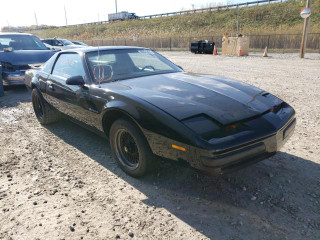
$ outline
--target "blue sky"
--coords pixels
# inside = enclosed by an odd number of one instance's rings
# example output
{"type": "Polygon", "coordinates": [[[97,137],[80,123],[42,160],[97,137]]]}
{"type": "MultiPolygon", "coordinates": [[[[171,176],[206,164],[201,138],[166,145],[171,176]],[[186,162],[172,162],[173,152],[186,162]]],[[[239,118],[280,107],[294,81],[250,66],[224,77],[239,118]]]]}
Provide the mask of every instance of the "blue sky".
{"type": "MultiPolygon", "coordinates": [[[[54,25],[65,25],[64,6],[66,8],[68,24],[76,24],[80,23],[107,20],[107,14],[115,12],[115,0],[91,0],[87,1],[75,0],[55,0],[51,1],[45,0],[4,0],[6,1],[1,1],[0,28],[9,24],[11,26],[26,26],[35,24],[35,15],[36,13],[39,24],[54,25]]],[[[118,11],[125,11],[134,12],[138,15],[145,15],[168,12],[177,11],[184,9],[191,9],[193,5],[196,8],[205,7],[212,5],[231,3],[253,1],[251,0],[180,0],[117,0],[118,4],[118,11]]]]}

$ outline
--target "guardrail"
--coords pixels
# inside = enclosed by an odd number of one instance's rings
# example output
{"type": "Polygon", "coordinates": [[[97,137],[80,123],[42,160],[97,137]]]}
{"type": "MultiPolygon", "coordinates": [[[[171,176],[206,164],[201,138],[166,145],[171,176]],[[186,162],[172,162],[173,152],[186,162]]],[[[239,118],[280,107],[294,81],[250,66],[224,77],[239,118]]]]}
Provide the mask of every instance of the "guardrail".
{"type": "MultiPolygon", "coordinates": [[[[157,14],[141,16],[138,17],[138,19],[149,19],[163,17],[173,16],[178,15],[182,15],[198,13],[211,12],[216,12],[230,9],[234,8],[249,7],[249,6],[263,4],[278,3],[290,1],[296,1],[294,0],[258,0],[260,1],[255,1],[236,4],[231,4],[219,6],[212,7],[187,10],[157,14]]],[[[60,26],[44,27],[36,29],[37,30],[42,30],[56,28],[63,28],[70,27],[83,26],[94,25],[107,24],[115,21],[100,21],[98,22],[94,22],[70,25],[60,26]]]]}
{"type": "Polygon", "coordinates": [[[160,17],[164,17],[178,15],[191,14],[196,13],[211,12],[223,10],[226,10],[234,8],[247,7],[253,5],[258,5],[260,4],[276,2],[279,3],[285,1],[289,1],[287,0],[262,0],[258,1],[248,2],[236,4],[231,4],[219,6],[204,8],[190,10],[186,10],[174,12],[164,13],[160,14],[148,15],[139,17],[139,19],[147,19],[160,17]]]}

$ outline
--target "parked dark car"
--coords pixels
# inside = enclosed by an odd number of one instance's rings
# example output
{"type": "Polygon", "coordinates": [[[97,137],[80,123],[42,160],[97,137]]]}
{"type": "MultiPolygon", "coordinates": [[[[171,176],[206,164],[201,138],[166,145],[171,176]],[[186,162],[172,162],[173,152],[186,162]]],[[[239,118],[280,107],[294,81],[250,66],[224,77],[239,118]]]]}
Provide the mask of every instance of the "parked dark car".
{"type": "Polygon", "coordinates": [[[61,51],[62,49],[58,47],[55,47],[43,42],[43,43],[48,49],[58,52],[56,51],[61,51]]]}
{"type": "Polygon", "coordinates": [[[244,83],[222,77],[199,74],[186,73],[179,67],[157,53],[148,49],[135,47],[97,47],[58,52],[48,61],[41,70],[31,70],[26,73],[25,83],[32,91],[32,101],[36,117],[44,125],[56,121],[62,115],[92,130],[109,138],[113,156],[124,171],[135,177],[143,176],[154,166],[155,156],[185,162],[197,169],[210,174],[223,174],[243,167],[271,156],[277,152],[293,132],[296,122],[294,109],[277,97],[267,92],[244,83]]]}
{"type": "Polygon", "coordinates": [[[50,57],[54,55],[54,52],[50,50],[35,36],[30,34],[20,33],[0,33],[0,65],[2,65],[2,77],[4,86],[13,85],[24,85],[24,79],[25,71],[29,69],[34,65],[40,65],[46,62],[50,57]]]}
{"type": "Polygon", "coordinates": [[[87,44],[80,41],[72,41],[73,44],[78,45],[85,46],[89,46],[87,44]]]}
{"type": "Polygon", "coordinates": [[[46,39],[42,39],[41,41],[46,44],[51,45],[49,46],[60,48],[61,50],[72,49],[85,47],[81,45],[77,45],[70,41],[66,39],[54,38],[48,38],[46,39]]]}
{"type": "Polygon", "coordinates": [[[201,40],[200,41],[192,42],[191,41],[190,50],[193,53],[209,54],[213,54],[215,43],[213,41],[201,40]]]}

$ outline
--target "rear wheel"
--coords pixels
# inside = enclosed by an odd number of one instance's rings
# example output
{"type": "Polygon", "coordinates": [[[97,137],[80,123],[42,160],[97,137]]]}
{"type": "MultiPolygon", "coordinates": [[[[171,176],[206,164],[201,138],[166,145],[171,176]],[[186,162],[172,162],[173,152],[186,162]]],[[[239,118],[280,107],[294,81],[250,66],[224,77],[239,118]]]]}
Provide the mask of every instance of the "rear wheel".
{"type": "Polygon", "coordinates": [[[35,114],[39,122],[43,125],[49,124],[55,122],[60,118],[60,114],[52,106],[48,104],[42,96],[40,92],[37,88],[34,88],[32,91],[32,102],[35,114]]]}
{"type": "Polygon", "coordinates": [[[134,124],[126,120],[121,119],[116,121],[115,121],[111,127],[109,136],[110,140],[110,144],[113,156],[116,160],[120,168],[125,172],[130,175],[134,177],[140,177],[145,175],[153,169],[154,165],[154,156],[144,136],[139,128],[134,124]]]}

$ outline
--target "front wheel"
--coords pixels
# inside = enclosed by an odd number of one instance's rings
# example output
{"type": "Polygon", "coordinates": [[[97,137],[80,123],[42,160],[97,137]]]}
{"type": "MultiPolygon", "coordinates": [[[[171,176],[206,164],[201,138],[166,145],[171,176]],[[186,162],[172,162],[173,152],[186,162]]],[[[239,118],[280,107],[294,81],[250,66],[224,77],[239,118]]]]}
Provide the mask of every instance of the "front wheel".
{"type": "Polygon", "coordinates": [[[113,156],[116,160],[120,168],[125,172],[130,175],[134,177],[141,177],[147,174],[153,169],[154,165],[154,156],[149,146],[147,141],[139,128],[134,124],[129,121],[122,119],[115,121],[111,127],[109,136],[110,140],[110,144],[113,156]]]}
{"type": "Polygon", "coordinates": [[[39,122],[43,125],[49,124],[55,122],[60,118],[60,114],[52,106],[48,104],[42,96],[40,92],[37,88],[34,88],[32,91],[32,103],[34,110],[36,116],[39,122]]]}

